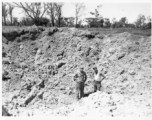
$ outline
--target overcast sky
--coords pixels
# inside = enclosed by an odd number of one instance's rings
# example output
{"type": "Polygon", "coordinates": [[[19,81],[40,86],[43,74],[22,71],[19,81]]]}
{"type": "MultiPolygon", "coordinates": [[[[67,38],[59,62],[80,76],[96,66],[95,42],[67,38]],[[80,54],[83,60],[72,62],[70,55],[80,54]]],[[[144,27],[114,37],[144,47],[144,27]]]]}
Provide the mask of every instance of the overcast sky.
{"type": "MultiPolygon", "coordinates": [[[[97,6],[97,5],[101,4],[103,6],[100,9],[100,14],[105,18],[110,18],[111,21],[115,16],[116,20],[120,20],[120,18],[125,17],[127,17],[129,23],[130,23],[134,22],[139,14],[142,14],[146,16],[151,16],[151,4],[149,3],[101,3],[97,2],[99,3],[84,3],[86,7],[85,14],[83,17],[89,17],[93,16],[88,12],[94,11],[94,10],[97,6]]],[[[74,17],[75,10],[73,4],[69,3],[64,3],[63,10],[63,16],[68,17],[74,17]]],[[[19,17],[19,20],[22,17],[24,17],[24,14],[21,9],[17,8],[15,8],[14,11],[14,15],[15,17],[19,17]]]]}

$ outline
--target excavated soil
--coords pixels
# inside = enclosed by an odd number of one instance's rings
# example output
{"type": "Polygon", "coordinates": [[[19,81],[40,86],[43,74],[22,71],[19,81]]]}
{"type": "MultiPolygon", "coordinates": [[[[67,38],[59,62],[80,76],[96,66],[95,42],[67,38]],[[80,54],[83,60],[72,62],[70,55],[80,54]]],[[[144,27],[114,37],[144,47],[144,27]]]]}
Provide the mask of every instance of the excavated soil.
{"type": "Polygon", "coordinates": [[[10,30],[3,29],[2,46],[2,57],[3,55],[2,64],[3,70],[9,74],[3,74],[4,78],[2,82],[2,104],[8,111],[8,112],[14,116],[83,116],[116,117],[148,117],[152,116],[152,104],[151,57],[151,36],[149,37],[131,34],[126,32],[122,33],[105,35],[97,32],[92,32],[80,30],[73,28],[46,28],[33,26],[31,27],[22,29],[10,30]],[[74,74],[80,66],[83,67],[87,74],[88,78],[85,84],[85,97],[78,101],[75,100],[75,83],[73,79],[74,74]],[[39,94],[25,106],[21,105],[30,91],[25,88],[21,90],[23,84],[35,82],[39,83],[43,80],[45,85],[39,90],[39,94]],[[102,87],[101,91],[93,93],[93,72],[92,68],[95,66],[104,69],[104,73],[106,78],[102,83],[102,87]]]}

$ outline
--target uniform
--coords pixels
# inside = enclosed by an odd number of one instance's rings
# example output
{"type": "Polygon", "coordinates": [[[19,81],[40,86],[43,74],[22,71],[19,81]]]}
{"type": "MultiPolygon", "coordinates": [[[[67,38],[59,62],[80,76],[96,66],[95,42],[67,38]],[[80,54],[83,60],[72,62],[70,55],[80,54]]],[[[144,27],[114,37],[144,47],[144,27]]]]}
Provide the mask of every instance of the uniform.
{"type": "Polygon", "coordinates": [[[81,99],[83,97],[84,93],[84,84],[87,79],[87,77],[86,73],[82,70],[81,70],[77,72],[74,77],[74,81],[76,81],[76,96],[77,100],[81,99]]]}
{"type": "Polygon", "coordinates": [[[101,87],[101,83],[105,77],[103,74],[96,69],[94,75],[94,92],[98,91],[96,90],[100,91],[101,87]]]}

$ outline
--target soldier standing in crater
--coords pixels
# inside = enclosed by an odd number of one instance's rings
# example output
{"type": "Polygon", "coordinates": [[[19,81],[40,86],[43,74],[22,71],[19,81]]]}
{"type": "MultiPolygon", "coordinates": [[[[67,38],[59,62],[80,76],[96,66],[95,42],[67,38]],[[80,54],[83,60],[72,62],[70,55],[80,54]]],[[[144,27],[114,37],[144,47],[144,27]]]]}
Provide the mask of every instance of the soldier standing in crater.
{"type": "Polygon", "coordinates": [[[101,83],[105,78],[104,74],[101,72],[103,72],[103,68],[100,72],[97,68],[98,67],[95,67],[93,68],[94,72],[94,92],[99,91],[100,91],[101,87],[101,83]]]}
{"type": "Polygon", "coordinates": [[[86,74],[83,70],[83,68],[80,68],[74,76],[74,81],[76,81],[76,96],[77,100],[81,99],[83,97],[84,93],[84,84],[87,79],[87,75],[86,74]]]}

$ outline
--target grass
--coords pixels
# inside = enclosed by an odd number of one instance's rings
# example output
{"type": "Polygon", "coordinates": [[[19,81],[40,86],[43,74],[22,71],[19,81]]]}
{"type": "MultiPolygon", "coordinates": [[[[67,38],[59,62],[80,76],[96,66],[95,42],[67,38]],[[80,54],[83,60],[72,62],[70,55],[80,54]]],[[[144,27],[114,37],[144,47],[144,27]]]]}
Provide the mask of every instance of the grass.
{"type": "MultiPolygon", "coordinates": [[[[115,34],[119,33],[128,32],[132,34],[146,36],[151,36],[151,29],[144,30],[136,29],[122,28],[116,28],[112,29],[108,28],[77,28],[81,30],[95,31],[100,33],[101,34],[107,34],[105,35],[110,34],[115,34]]],[[[28,28],[29,26],[18,27],[16,26],[3,26],[2,29],[2,31],[11,31],[16,29],[18,31],[19,30],[28,28]]]]}
{"type": "Polygon", "coordinates": [[[98,32],[102,34],[114,34],[126,32],[137,35],[147,36],[151,36],[151,29],[144,30],[136,29],[122,28],[116,28],[112,29],[106,28],[78,28],[82,30],[94,31],[98,32]]]}

